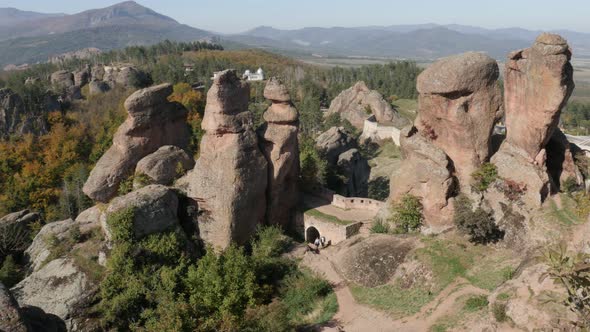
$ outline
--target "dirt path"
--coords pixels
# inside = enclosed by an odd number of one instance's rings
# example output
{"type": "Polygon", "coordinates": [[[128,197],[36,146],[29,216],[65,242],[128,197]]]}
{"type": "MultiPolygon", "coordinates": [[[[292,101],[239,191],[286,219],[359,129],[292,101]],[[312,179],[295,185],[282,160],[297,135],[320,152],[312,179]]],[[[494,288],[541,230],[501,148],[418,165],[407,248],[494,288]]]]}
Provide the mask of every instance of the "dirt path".
{"type": "MultiPolygon", "coordinates": [[[[457,309],[455,303],[458,297],[469,294],[487,294],[487,292],[471,285],[464,279],[458,279],[443,290],[436,298],[414,315],[406,318],[395,320],[385,313],[367,306],[357,303],[351,293],[345,281],[336,270],[331,260],[334,248],[327,248],[322,250],[320,254],[316,254],[309,252],[303,254],[302,264],[321,275],[333,284],[339,305],[339,310],[333,318],[339,330],[348,332],[365,331],[370,327],[370,331],[380,332],[399,331],[427,331],[440,318],[452,313],[457,309]]],[[[335,328],[326,328],[325,331],[333,331],[335,328]]]]}

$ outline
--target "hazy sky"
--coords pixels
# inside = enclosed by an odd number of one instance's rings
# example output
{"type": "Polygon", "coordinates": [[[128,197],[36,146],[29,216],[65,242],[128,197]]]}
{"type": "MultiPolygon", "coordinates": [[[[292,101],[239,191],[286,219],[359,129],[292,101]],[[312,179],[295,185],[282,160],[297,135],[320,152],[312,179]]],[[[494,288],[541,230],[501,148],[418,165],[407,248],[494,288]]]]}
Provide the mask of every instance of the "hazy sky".
{"type": "MultiPolygon", "coordinates": [[[[199,28],[220,32],[241,32],[260,25],[267,25],[279,28],[298,28],[308,26],[351,26],[437,23],[446,24],[451,23],[480,26],[489,28],[510,27],[517,26],[530,29],[570,29],[590,33],[590,0],[405,0],[401,1],[395,0],[136,0],[141,4],[186,24],[199,28]]],[[[0,0],[0,7],[15,7],[20,9],[44,12],[62,12],[71,14],[88,9],[104,7],[120,2],[116,0],[0,0]]]]}

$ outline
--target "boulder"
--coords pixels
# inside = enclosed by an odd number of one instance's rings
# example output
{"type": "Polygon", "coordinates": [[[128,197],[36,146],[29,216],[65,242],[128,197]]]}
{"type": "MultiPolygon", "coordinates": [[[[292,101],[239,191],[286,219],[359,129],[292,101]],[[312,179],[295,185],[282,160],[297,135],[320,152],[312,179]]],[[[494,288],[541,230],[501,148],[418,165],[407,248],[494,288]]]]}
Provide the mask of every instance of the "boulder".
{"type": "Polygon", "coordinates": [[[0,218],[0,226],[19,225],[23,227],[27,227],[34,222],[41,221],[41,215],[36,212],[29,212],[31,211],[26,209],[17,212],[11,213],[0,218]]]}
{"type": "Polygon", "coordinates": [[[103,81],[105,73],[105,69],[103,65],[96,65],[91,68],[91,81],[103,81]]]}
{"type": "Polygon", "coordinates": [[[26,332],[30,330],[30,328],[23,318],[21,314],[19,306],[17,302],[12,295],[4,285],[0,281],[0,331],[15,332],[26,332]]]}
{"type": "Polygon", "coordinates": [[[401,133],[401,147],[404,159],[401,165],[390,178],[390,190],[389,205],[399,201],[404,195],[409,194],[420,198],[423,206],[423,211],[425,231],[435,233],[441,232],[453,226],[454,197],[457,185],[452,163],[443,150],[433,144],[413,127],[405,127],[401,133]]]}
{"type": "Polygon", "coordinates": [[[571,51],[565,40],[558,35],[543,33],[536,40],[532,47],[510,53],[507,60],[504,74],[506,122],[507,134],[506,141],[510,143],[517,148],[523,149],[531,160],[537,160],[551,137],[558,124],[561,110],[565,105],[574,88],[573,73],[573,68],[570,62],[571,56],[571,51]]]}
{"type": "Polygon", "coordinates": [[[367,197],[368,193],[368,185],[371,169],[366,159],[362,157],[358,149],[349,149],[349,150],[341,154],[338,158],[337,164],[340,174],[344,175],[345,180],[344,184],[345,188],[344,196],[353,197],[367,197]]]}
{"type": "MultiPolygon", "coordinates": [[[[147,73],[132,66],[126,66],[122,67],[104,67],[104,73],[102,79],[112,87],[116,85],[128,88],[139,88],[151,84],[151,81],[147,73]]],[[[101,75],[97,72],[97,76],[101,75]]]]}
{"type": "Polygon", "coordinates": [[[267,83],[263,95],[273,103],[263,115],[267,122],[259,129],[260,146],[268,164],[267,208],[266,217],[268,223],[280,225],[285,229],[293,229],[296,209],[298,201],[299,162],[298,135],[299,124],[298,119],[298,112],[292,104],[286,87],[281,81],[272,77],[267,83]]]}
{"type": "Polygon", "coordinates": [[[249,84],[239,79],[234,70],[227,70],[220,73],[215,79],[207,95],[207,102],[202,127],[206,132],[201,141],[200,156],[196,163],[195,168],[184,177],[178,180],[176,184],[198,203],[199,215],[198,225],[201,238],[217,249],[227,248],[231,243],[246,244],[255,232],[258,225],[264,222],[266,206],[266,191],[268,178],[267,161],[259,149],[257,136],[253,129],[252,115],[248,110],[248,103],[250,92],[249,84]]]}
{"type": "Polygon", "coordinates": [[[316,139],[316,147],[325,155],[328,163],[336,166],[339,156],[343,153],[353,148],[357,148],[358,146],[354,138],[342,127],[333,127],[321,134],[316,139]]]}
{"type": "Polygon", "coordinates": [[[571,321],[578,321],[576,315],[560,302],[546,300],[551,298],[564,299],[568,296],[564,287],[556,283],[550,278],[542,275],[547,271],[547,266],[543,264],[535,264],[524,267],[515,278],[506,282],[496,289],[489,297],[490,305],[499,305],[504,306],[506,315],[513,323],[515,328],[526,331],[539,331],[543,330],[560,331],[568,331],[572,329],[571,321]],[[506,294],[508,298],[498,298],[499,294],[506,294]]]}
{"type": "Polygon", "coordinates": [[[106,83],[103,81],[91,81],[89,84],[89,94],[92,95],[96,95],[104,93],[110,90],[110,86],[106,83]]]}
{"type": "Polygon", "coordinates": [[[115,196],[122,180],[132,175],[137,164],[142,158],[156,151],[164,145],[173,145],[182,148],[187,148],[190,135],[186,121],[187,111],[183,106],[178,103],[168,101],[166,97],[172,93],[172,87],[169,83],[136,91],[125,102],[125,107],[128,113],[127,119],[118,129],[114,136],[112,145],[96,164],[83,188],[84,193],[94,200],[102,202],[106,202],[115,196]]]}
{"type": "Polygon", "coordinates": [[[71,219],[65,219],[67,220],[53,222],[49,223],[42,227],[38,234],[34,238],[32,243],[25,252],[28,258],[31,270],[36,271],[40,269],[50,256],[51,251],[49,239],[54,238],[58,241],[64,240],[68,234],[69,231],[77,225],[75,221],[71,219]]]}
{"type": "Polygon", "coordinates": [[[160,148],[155,152],[145,157],[138,162],[135,171],[136,174],[146,174],[155,184],[169,185],[177,178],[185,174],[185,172],[193,168],[195,163],[193,158],[182,149],[175,146],[168,145],[160,148]]]}
{"type": "Polygon", "coordinates": [[[499,74],[498,66],[495,60],[482,53],[470,52],[442,59],[430,66],[420,74],[417,80],[417,89],[419,93],[419,104],[418,115],[414,124],[420,133],[443,151],[453,162],[461,185],[468,185],[471,179],[471,174],[484,162],[488,161],[492,151],[491,138],[496,122],[500,120],[503,115],[501,92],[497,81],[499,74]]]}
{"type": "Polygon", "coordinates": [[[110,227],[107,223],[107,216],[116,212],[132,208],[134,212],[133,225],[133,231],[136,239],[140,239],[148,235],[166,231],[175,228],[178,224],[178,219],[177,215],[178,207],[178,196],[170,189],[160,185],[149,185],[126,195],[113,199],[106,211],[104,217],[101,217],[101,225],[108,240],[111,239],[111,232],[110,227]]]}
{"type": "Polygon", "coordinates": [[[348,89],[341,92],[331,103],[327,115],[336,113],[340,114],[341,118],[349,121],[352,125],[361,130],[363,129],[364,121],[372,115],[375,115],[377,122],[382,123],[389,123],[399,128],[407,125],[407,121],[399,115],[383,97],[377,91],[369,89],[364,82],[360,81],[348,89]]]}
{"type": "Polygon", "coordinates": [[[100,222],[105,212],[106,206],[102,205],[96,205],[83,211],[76,217],[75,221],[79,228],[81,233],[86,233],[97,227],[101,227],[100,222]]]}
{"type": "Polygon", "coordinates": [[[55,87],[60,89],[63,88],[67,88],[75,85],[74,82],[74,76],[72,73],[65,70],[61,70],[51,74],[50,79],[51,84],[55,87]]]}
{"type": "Polygon", "coordinates": [[[29,306],[39,308],[45,312],[57,316],[68,323],[73,319],[82,308],[86,308],[92,301],[94,296],[94,287],[84,272],[79,269],[73,261],[67,258],[59,258],[49,262],[31,274],[11,289],[11,291],[21,307],[29,306]]]}
{"type": "Polygon", "coordinates": [[[74,77],[74,84],[77,86],[81,87],[89,83],[90,77],[91,77],[90,72],[90,68],[87,68],[80,70],[73,73],[74,77]]]}

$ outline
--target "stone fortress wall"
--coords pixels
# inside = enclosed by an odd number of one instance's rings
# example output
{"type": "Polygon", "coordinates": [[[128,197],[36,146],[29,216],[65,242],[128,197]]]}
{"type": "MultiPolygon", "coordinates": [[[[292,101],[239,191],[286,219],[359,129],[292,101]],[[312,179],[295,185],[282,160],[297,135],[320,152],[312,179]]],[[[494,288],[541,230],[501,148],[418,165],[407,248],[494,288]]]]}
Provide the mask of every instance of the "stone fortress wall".
{"type": "Polygon", "coordinates": [[[376,140],[383,140],[392,139],[394,143],[398,146],[400,146],[400,129],[399,129],[392,125],[383,124],[377,122],[373,115],[364,121],[364,125],[363,130],[361,137],[364,138],[370,138],[376,140]]]}

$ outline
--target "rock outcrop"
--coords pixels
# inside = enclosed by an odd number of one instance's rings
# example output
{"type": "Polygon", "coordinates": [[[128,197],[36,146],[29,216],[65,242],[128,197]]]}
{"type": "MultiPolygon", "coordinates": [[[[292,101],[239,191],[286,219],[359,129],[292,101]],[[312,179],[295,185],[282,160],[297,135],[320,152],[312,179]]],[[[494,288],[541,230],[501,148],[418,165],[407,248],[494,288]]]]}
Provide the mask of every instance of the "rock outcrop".
{"type": "Polygon", "coordinates": [[[569,176],[577,177],[567,139],[556,132],[562,107],[565,105],[574,87],[572,66],[570,62],[571,52],[565,40],[557,35],[544,33],[539,36],[531,48],[513,52],[509,55],[505,70],[505,103],[507,136],[497,153],[493,156],[492,161],[497,166],[499,176],[521,184],[525,191],[523,199],[529,207],[539,206],[547,196],[558,189],[560,181],[569,176]],[[554,141],[550,146],[551,151],[548,151],[547,146],[552,137],[554,141]],[[552,161],[547,164],[547,157],[550,152],[552,161]],[[552,169],[548,170],[549,165],[552,169]]]}
{"type": "Polygon", "coordinates": [[[102,202],[106,202],[116,195],[120,182],[132,174],[138,162],[144,157],[154,152],[164,145],[173,145],[182,148],[187,147],[190,134],[186,123],[187,111],[182,105],[166,100],[172,92],[172,86],[168,83],[136,91],[126,100],[124,105],[128,113],[128,118],[118,129],[114,136],[112,145],[96,164],[83,188],[84,193],[94,200],[102,202]]]}
{"type": "Polygon", "coordinates": [[[382,96],[377,91],[369,89],[364,82],[359,81],[352,87],[342,92],[331,102],[330,107],[327,113],[328,115],[336,113],[340,114],[341,118],[349,121],[352,125],[361,130],[363,128],[365,119],[369,118],[373,113],[378,123],[389,123],[399,128],[408,124],[406,120],[400,116],[382,96]]]}
{"type": "Polygon", "coordinates": [[[178,207],[178,198],[172,190],[160,185],[150,185],[125,195],[115,198],[108,207],[105,214],[100,219],[102,227],[107,239],[111,239],[110,225],[107,224],[107,215],[127,209],[133,209],[134,214],[132,227],[135,239],[140,239],[148,235],[165,231],[170,230],[178,226],[178,219],[177,215],[178,207]]]}
{"type": "Polygon", "coordinates": [[[342,195],[350,197],[366,197],[368,192],[368,183],[370,176],[370,168],[366,159],[360,154],[356,140],[342,127],[333,127],[321,134],[316,139],[316,148],[325,156],[326,160],[336,174],[329,174],[328,182],[331,188],[342,195]]]}
{"type": "Polygon", "coordinates": [[[189,170],[193,168],[195,163],[193,158],[185,151],[175,146],[168,145],[160,148],[155,152],[145,157],[138,162],[135,170],[135,174],[143,174],[150,178],[152,183],[164,185],[170,185],[174,180],[183,175],[189,170]]]}
{"type": "Polygon", "coordinates": [[[399,201],[404,195],[409,194],[420,198],[423,206],[423,214],[426,226],[429,232],[440,232],[452,226],[453,221],[454,203],[453,196],[457,187],[456,179],[453,175],[453,164],[443,150],[433,144],[419,133],[415,127],[405,127],[401,133],[401,147],[404,158],[401,166],[392,176],[390,182],[390,203],[399,201]]]}
{"type": "Polygon", "coordinates": [[[75,85],[74,76],[71,72],[65,70],[61,70],[51,74],[50,79],[51,84],[55,87],[58,88],[67,88],[71,87],[75,85]]]}
{"type": "Polygon", "coordinates": [[[218,75],[208,93],[202,127],[206,132],[201,141],[200,157],[196,162],[195,168],[177,182],[178,186],[186,191],[187,196],[198,202],[199,216],[199,229],[201,238],[218,249],[226,248],[230,243],[245,244],[255,232],[257,225],[264,222],[266,206],[267,170],[267,161],[259,150],[257,136],[253,129],[252,115],[248,110],[248,103],[250,92],[249,84],[239,79],[234,70],[225,70],[218,75]]]}
{"type": "Polygon", "coordinates": [[[91,76],[90,69],[91,68],[87,67],[83,69],[76,71],[73,73],[74,79],[74,84],[77,86],[81,87],[89,83],[90,78],[91,76]]]}
{"type": "MultiPolygon", "coordinates": [[[[47,132],[47,125],[41,113],[45,111],[52,111],[52,109],[48,108],[54,105],[47,105],[47,99],[44,106],[41,112],[34,114],[28,113],[21,97],[10,89],[6,88],[4,89],[0,89],[0,136],[6,138],[12,135],[20,136],[31,133],[37,135],[43,134],[47,132]]],[[[47,98],[52,94],[47,94],[46,97],[47,98]]]]}
{"type": "Polygon", "coordinates": [[[460,55],[448,57],[438,61],[422,72],[417,79],[417,89],[420,94],[418,114],[414,124],[420,134],[428,138],[430,142],[444,151],[452,161],[460,181],[462,185],[468,185],[472,173],[484,162],[488,161],[491,154],[491,136],[496,122],[500,120],[503,115],[501,93],[497,80],[499,75],[499,70],[496,61],[483,53],[468,52],[460,55]]]}
{"type": "Polygon", "coordinates": [[[131,66],[115,67],[110,66],[106,66],[104,69],[104,73],[102,79],[112,87],[116,85],[128,88],[137,88],[151,84],[151,80],[148,74],[143,71],[131,66]]]}
{"type": "Polygon", "coordinates": [[[89,94],[92,95],[96,95],[104,93],[110,90],[111,89],[109,85],[106,82],[102,81],[91,81],[89,84],[89,94]]]}
{"type": "Polygon", "coordinates": [[[337,162],[341,154],[353,148],[357,148],[358,144],[350,134],[346,131],[344,127],[333,127],[316,137],[316,146],[324,155],[329,163],[335,165],[337,162]]]}
{"type": "Polygon", "coordinates": [[[505,141],[526,152],[529,158],[542,165],[542,151],[557,127],[561,110],[565,105],[574,88],[573,75],[573,68],[570,62],[571,56],[571,51],[565,39],[555,34],[542,33],[536,40],[532,47],[510,53],[505,68],[505,101],[507,136],[505,141]]]}
{"type": "Polygon", "coordinates": [[[26,332],[30,330],[30,328],[24,320],[20,313],[20,309],[18,304],[6,287],[0,282],[0,331],[15,332],[26,332]]]}
{"type": "Polygon", "coordinates": [[[298,112],[292,104],[287,88],[277,78],[272,78],[267,82],[264,92],[264,97],[273,103],[263,115],[266,122],[259,131],[261,149],[268,163],[267,213],[266,218],[268,223],[281,225],[285,229],[293,229],[294,225],[295,210],[298,202],[299,161],[298,138],[298,112]]]}

